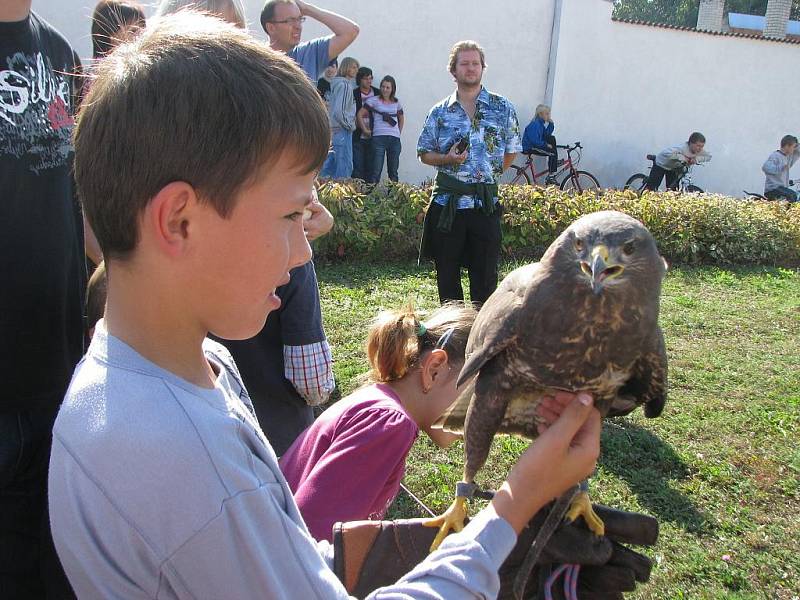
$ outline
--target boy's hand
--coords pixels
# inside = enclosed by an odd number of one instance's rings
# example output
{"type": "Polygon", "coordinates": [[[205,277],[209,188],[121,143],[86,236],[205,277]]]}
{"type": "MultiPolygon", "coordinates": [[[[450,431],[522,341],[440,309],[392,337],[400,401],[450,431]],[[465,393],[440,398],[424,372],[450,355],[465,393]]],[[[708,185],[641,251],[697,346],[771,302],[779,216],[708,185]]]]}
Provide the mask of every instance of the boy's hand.
{"type": "Polygon", "coordinates": [[[594,469],[599,452],[599,443],[601,427],[600,413],[594,408],[591,395],[582,392],[576,395],[559,416],[523,454],[492,501],[495,512],[509,522],[518,534],[537,511],[548,502],[588,476],[594,469]]]}

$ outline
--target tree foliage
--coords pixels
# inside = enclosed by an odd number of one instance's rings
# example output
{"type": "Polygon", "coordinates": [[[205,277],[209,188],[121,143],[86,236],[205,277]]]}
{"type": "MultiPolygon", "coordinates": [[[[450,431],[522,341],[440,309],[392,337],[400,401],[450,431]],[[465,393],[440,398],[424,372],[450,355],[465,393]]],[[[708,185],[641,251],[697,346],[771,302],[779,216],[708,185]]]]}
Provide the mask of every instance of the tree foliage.
{"type": "MultiPolygon", "coordinates": [[[[696,26],[699,4],[699,0],[615,0],[614,16],[618,18],[638,20],[681,26],[692,27],[696,26]]],[[[766,12],[767,0],[726,0],[726,11],[731,12],[764,16],[766,12]]],[[[800,19],[800,0],[792,0],[791,19],[800,19]]]]}

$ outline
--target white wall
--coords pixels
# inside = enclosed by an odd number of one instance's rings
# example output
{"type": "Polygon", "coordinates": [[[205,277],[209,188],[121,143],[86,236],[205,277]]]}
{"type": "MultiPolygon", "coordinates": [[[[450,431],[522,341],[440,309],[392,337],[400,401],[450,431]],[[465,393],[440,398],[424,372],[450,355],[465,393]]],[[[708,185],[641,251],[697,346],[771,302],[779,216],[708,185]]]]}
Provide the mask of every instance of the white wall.
{"type": "MultiPolygon", "coordinates": [[[[784,134],[800,131],[793,81],[800,69],[800,46],[611,22],[612,3],[606,0],[560,0],[562,7],[552,99],[557,138],[563,143],[581,140],[586,148],[581,166],[595,173],[605,187],[621,186],[630,174],[648,168],[644,155],[685,140],[693,129],[705,133],[713,162],[695,170],[695,182],[706,189],[740,196],[743,188],[758,192],[764,186],[760,166],[784,134]]],[[[400,168],[400,179],[419,182],[434,172],[417,161],[414,147],[428,108],[454,89],[445,65],[450,46],[457,40],[472,38],[485,45],[489,66],[484,79],[487,86],[513,100],[523,128],[544,96],[555,0],[495,0],[489,12],[481,0],[372,0],[324,0],[325,7],[355,19],[361,26],[361,35],[345,53],[372,67],[377,79],[390,73],[398,80],[398,94],[407,109],[400,168]]],[[[89,21],[94,2],[90,0],[34,0],[34,9],[59,28],[84,57],[90,56],[89,21]]],[[[267,40],[258,22],[262,0],[244,0],[251,31],[257,38],[267,40]]],[[[304,40],[326,33],[318,24],[308,21],[304,33],[304,40]]]]}
{"type": "MultiPolygon", "coordinates": [[[[488,13],[482,0],[372,0],[321,0],[320,5],[351,18],[361,25],[361,35],[343,55],[354,57],[374,71],[376,83],[386,74],[392,74],[398,82],[398,96],[405,106],[406,126],[402,136],[403,149],[399,172],[401,180],[419,181],[433,175],[433,169],[420,164],[416,157],[416,142],[427,112],[433,104],[453,91],[453,82],[446,68],[449,49],[457,40],[473,39],[485,46],[489,68],[483,77],[487,87],[508,97],[516,105],[522,127],[531,119],[535,107],[544,97],[554,0],[494,0],[488,13]]],[[[66,36],[82,57],[91,57],[90,18],[95,2],[84,0],[34,0],[33,8],[66,36]]],[[[244,0],[249,29],[255,37],[267,41],[258,21],[264,0],[244,0]]],[[[309,39],[329,32],[310,19],[305,25],[303,39],[309,39]]]]}
{"type": "Polygon", "coordinates": [[[769,153],[778,147],[781,136],[800,131],[796,94],[791,92],[791,78],[800,71],[800,46],[794,45],[611,22],[612,3],[601,0],[564,0],[553,99],[553,116],[559,143],[581,139],[586,148],[581,166],[596,174],[604,187],[621,186],[630,174],[648,167],[645,155],[685,140],[694,129],[705,134],[713,162],[695,169],[694,182],[706,189],[741,197],[743,189],[762,191],[764,178],[760,168],[769,153]]]}

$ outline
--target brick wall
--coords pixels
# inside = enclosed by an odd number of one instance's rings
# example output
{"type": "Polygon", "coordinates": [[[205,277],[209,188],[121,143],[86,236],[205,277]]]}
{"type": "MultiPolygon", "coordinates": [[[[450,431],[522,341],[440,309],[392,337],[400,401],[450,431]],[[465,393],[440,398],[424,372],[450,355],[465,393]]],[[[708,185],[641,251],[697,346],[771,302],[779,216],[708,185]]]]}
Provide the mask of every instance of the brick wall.
{"type": "Polygon", "coordinates": [[[723,27],[725,0],[701,0],[699,7],[698,18],[696,27],[701,30],[714,31],[722,31],[723,27]]]}
{"type": "Polygon", "coordinates": [[[782,39],[786,38],[786,29],[791,7],[791,0],[769,0],[766,13],[766,22],[764,32],[764,36],[782,39]]]}

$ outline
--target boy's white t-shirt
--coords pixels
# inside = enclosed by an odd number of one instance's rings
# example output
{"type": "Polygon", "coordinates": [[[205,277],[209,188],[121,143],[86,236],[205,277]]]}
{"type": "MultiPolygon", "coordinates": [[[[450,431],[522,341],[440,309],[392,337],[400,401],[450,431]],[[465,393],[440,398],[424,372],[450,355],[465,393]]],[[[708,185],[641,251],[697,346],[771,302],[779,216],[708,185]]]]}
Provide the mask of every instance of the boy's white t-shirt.
{"type": "MultiPolygon", "coordinates": [[[[232,598],[346,599],[347,593],[331,569],[332,553],[328,542],[316,543],[309,535],[272,451],[256,420],[250,402],[232,358],[225,348],[209,339],[204,342],[205,355],[219,373],[214,389],[200,388],[155,365],[106,331],[103,320],[97,324],[89,351],[78,366],[55,423],[49,475],[49,505],[53,536],[61,561],[78,598],[232,598]]],[[[486,509],[397,584],[374,593],[382,597],[437,598],[495,597],[499,589],[497,570],[515,543],[516,536],[508,522],[486,509]]]]}

